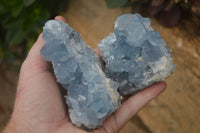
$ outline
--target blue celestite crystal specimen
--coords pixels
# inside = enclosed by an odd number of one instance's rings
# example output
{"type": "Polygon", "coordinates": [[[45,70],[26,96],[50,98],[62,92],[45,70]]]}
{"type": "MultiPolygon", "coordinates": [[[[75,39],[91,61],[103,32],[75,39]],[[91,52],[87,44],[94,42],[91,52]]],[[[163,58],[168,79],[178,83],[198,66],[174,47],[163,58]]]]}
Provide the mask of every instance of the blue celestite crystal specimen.
{"type": "Polygon", "coordinates": [[[137,14],[126,14],[117,18],[115,24],[114,33],[112,33],[98,44],[99,49],[103,58],[103,62],[90,47],[86,46],[79,33],[75,31],[67,24],[61,21],[55,20],[51,20],[46,23],[43,29],[43,39],[45,43],[44,47],[40,50],[45,60],[52,62],[57,81],[67,90],[66,102],[68,106],[69,115],[72,122],[77,126],[86,129],[95,129],[102,125],[104,119],[117,110],[120,106],[120,97],[119,93],[123,95],[133,94],[146,87],[156,82],[165,80],[175,69],[175,65],[174,65],[171,51],[165,43],[158,32],[154,31],[151,27],[149,18],[144,18],[137,14]]]}
{"type": "Polygon", "coordinates": [[[107,76],[108,77],[119,83],[119,91],[121,95],[133,94],[142,89],[156,82],[162,81],[169,77],[175,69],[175,65],[173,64],[173,60],[171,51],[165,43],[158,32],[154,31],[151,27],[149,18],[144,18],[137,14],[124,14],[126,15],[119,16],[115,22],[114,33],[112,33],[98,44],[98,47],[104,60],[106,64],[104,70],[107,76]]]}
{"type": "Polygon", "coordinates": [[[102,125],[104,119],[120,107],[120,100],[119,95],[117,91],[118,83],[107,78],[102,69],[101,62],[99,58],[95,52],[89,47],[85,43],[82,39],[79,33],[70,28],[68,24],[57,20],[49,20],[45,25],[43,29],[43,40],[45,41],[45,45],[41,50],[41,54],[43,55],[44,59],[52,62],[54,70],[57,80],[57,82],[61,83],[64,88],[67,89],[66,103],[68,104],[69,114],[71,120],[76,126],[88,129],[94,129],[102,125]]]}

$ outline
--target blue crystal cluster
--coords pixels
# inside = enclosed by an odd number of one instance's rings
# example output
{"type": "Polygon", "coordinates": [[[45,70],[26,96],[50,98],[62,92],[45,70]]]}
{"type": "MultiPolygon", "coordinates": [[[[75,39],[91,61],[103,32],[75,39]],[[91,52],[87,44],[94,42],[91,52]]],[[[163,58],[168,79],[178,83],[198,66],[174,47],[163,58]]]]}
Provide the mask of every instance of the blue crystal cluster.
{"type": "Polygon", "coordinates": [[[57,81],[67,90],[66,102],[68,106],[69,115],[71,120],[76,126],[88,129],[94,129],[102,125],[104,119],[117,110],[120,106],[120,94],[122,95],[133,94],[146,87],[156,82],[165,80],[175,69],[175,65],[174,65],[171,51],[158,33],[151,28],[149,19],[141,17],[139,14],[126,14],[117,18],[115,24],[114,33],[112,33],[98,44],[99,49],[103,58],[103,60],[99,58],[97,54],[89,47],[85,43],[81,37],[80,34],[75,31],[67,24],[61,21],[55,20],[51,20],[46,23],[43,29],[43,39],[45,43],[44,47],[40,50],[45,60],[52,62],[57,81]]]}
{"type": "Polygon", "coordinates": [[[115,22],[114,33],[112,33],[98,44],[98,47],[104,60],[106,64],[104,71],[108,77],[119,83],[119,91],[121,95],[133,94],[142,89],[156,82],[162,81],[169,77],[175,69],[175,65],[173,64],[173,60],[171,51],[164,41],[161,37],[160,34],[152,29],[150,23],[150,19],[141,17],[139,14],[124,14],[126,15],[119,16],[115,22]]]}
{"type": "Polygon", "coordinates": [[[45,43],[44,47],[40,50],[45,60],[52,62],[54,70],[55,75],[57,79],[57,82],[61,83],[64,88],[67,89],[66,103],[68,104],[69,114],[71,120],[76,126],[88,129],[94,129],[102,125],[104,119],[120,107],[120,100],[119,95],[117,91],[118,83],[107,78],[102,70],[101,62],[99,58],[95,52],[89,47],[85,43],[82,39],[79,33],[70,28],[68,24],[57,20],[49,20],[43,28],[43,39],[45,43]]]}

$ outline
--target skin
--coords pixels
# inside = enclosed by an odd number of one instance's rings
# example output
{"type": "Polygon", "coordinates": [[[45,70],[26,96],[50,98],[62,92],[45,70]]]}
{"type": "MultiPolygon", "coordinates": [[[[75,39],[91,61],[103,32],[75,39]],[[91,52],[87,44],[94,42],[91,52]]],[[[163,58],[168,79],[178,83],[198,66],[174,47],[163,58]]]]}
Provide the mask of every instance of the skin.
{"type": "MultiPolygon", "coordinates": [[[[56,82],[54,75],[50,72],[51,66],[48,62],[44,61],[40,53],[40,49],[44,46],[44,42],[42,39],[42,33],[31,49],[27,57],[23,63],[20,72],[17,90],[13,113],[9,122],[3,132],[4,133],[87,133],[87,132],[73,125],[70,120],[67,113],[66,108],[61,95],[58,84],[56,82]]],[[[160,82],[146,88],[135,95],[131,97],[123,103],[121,107],[112,115],[105,120],[102,126],[98,129],[91,131],[94,133],[116,133],[139,111],[148,103],[155,98],[165,90],[166,86],[166,82],[160,82]]],[[[55,19],[60,20],[66,22],[64,18],[58,15],[55,19]]],[[[94,50],[99,54],[98,48],[94,50]]]]}

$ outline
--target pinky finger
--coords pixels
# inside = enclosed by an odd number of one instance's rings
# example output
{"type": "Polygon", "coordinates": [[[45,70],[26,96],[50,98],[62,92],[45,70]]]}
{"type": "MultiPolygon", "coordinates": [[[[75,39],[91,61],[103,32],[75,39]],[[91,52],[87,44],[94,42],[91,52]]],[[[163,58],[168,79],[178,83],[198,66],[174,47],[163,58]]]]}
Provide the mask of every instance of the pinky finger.
{"type": "Polygon", "coordinates": [[[113,129],[116,131],[120,130],[135,114],[139,111],[148,103],[164,91],[166,87],[166,83],[164,82],[160,82],[148,87],[143,90],[139,92],[135,95],[131,97],[126,101],[125,101],[119,109],[112,115],[114,116],[109,117],[106,121],[103,126],[107,131],[112,131],[113,129]]]}

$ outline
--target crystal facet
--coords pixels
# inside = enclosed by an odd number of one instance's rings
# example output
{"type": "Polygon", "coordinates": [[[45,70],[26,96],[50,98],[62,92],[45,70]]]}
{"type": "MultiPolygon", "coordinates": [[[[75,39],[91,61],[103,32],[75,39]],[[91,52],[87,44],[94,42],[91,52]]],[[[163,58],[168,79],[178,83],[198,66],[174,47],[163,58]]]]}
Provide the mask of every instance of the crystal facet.
{"type": "Polygon", "coordinates": [[[151,27],[149,18],[144,18],[137,14],[124,14],[126,15],[119,16],[115,22],[114,33],[112,33],[98,44],[98,47],[103,58],[106,64],[104,70],[107,76],[111,78],[115,81],[119,83],[119,91],[121,95],[133,94],[142,89],[156,82],[162,81],[169,77],[175,69],[175,65],[173,64],[173,60],[171,51],[165,43],[158,32],[154,31],[151,27]]]}
{"type": "Polygon", "coordinates": [[[66,103],[68,104],[69,114],[71,121],[76,125],[83,128],[88,129],[94,129],[102,125],[104,119],[120,107],[120,102],[119,95],[117,91],[118,83],[107,78],[102,70],[101,63],[100,59],[94,51],[89,47],[85,43],[82,39],[79,33],[78,33],[71,28],[66,23],[56,20],[49,20],[45,25],[43,29],[43,40],[45,41],[45,45],[41,50],[41,54],[43,55],[44,59],[52,62],[54,70],[57,80],[57,82],[61,83],[64,88],[67,89],[68,94],[66,97],[66,103]]]}

